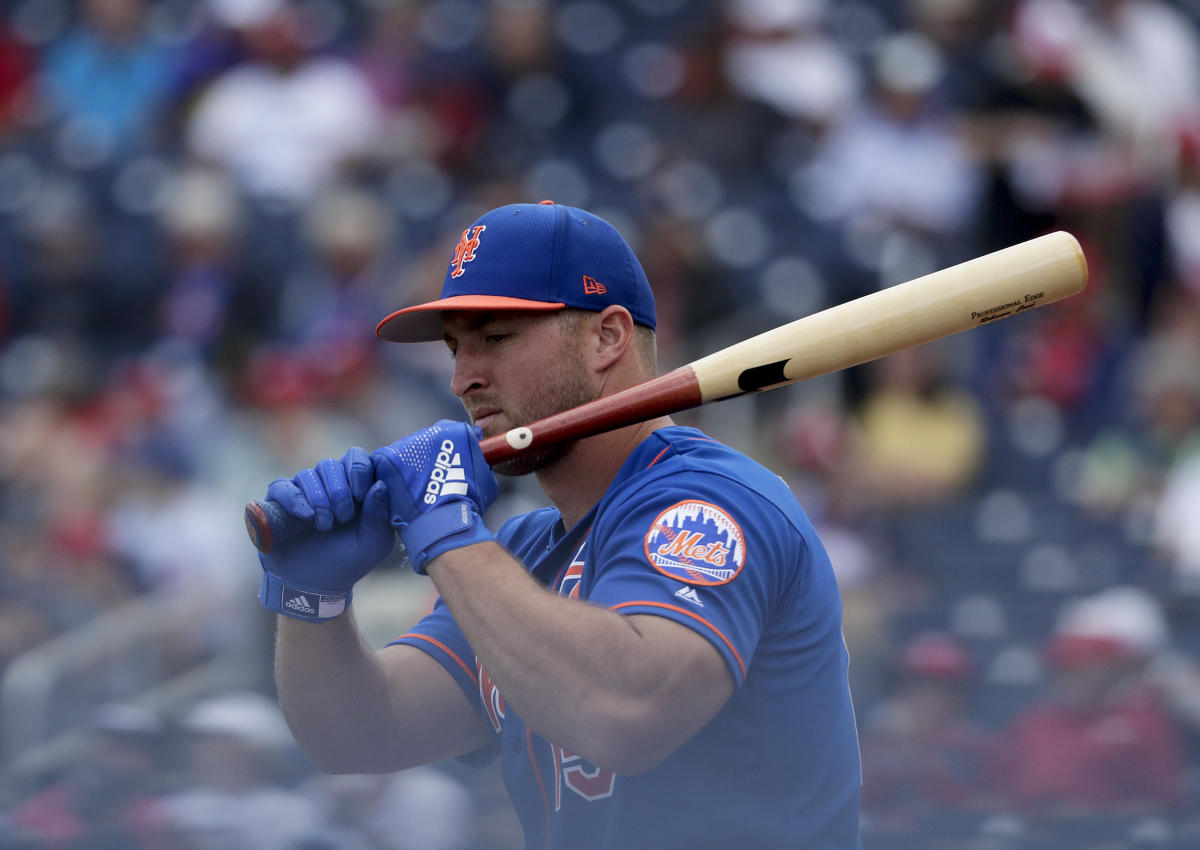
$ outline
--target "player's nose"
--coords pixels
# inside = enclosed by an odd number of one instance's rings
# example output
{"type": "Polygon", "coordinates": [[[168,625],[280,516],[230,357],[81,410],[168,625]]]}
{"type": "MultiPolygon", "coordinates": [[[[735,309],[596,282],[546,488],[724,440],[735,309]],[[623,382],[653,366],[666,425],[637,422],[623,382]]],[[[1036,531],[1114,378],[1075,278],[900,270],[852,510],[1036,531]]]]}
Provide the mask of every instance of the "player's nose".
{"type": "Polygon", "coordinates": [[[460,346],[455,356],[454,367],[450,383],[451,390],[457,397],[462,398],[471,392],[486,387],[488,383],[485,366],[485,360],[477,354],[471,352],[468,346],[460,346]]]}

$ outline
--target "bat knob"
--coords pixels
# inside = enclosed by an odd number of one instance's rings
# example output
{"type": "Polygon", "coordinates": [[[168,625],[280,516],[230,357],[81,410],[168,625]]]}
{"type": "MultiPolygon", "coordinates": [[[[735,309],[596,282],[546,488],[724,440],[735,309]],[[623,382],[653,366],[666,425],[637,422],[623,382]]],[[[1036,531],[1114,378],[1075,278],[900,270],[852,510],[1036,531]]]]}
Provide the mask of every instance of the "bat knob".
{"type": "Polygon", "coordinates": [[[300,533],[312,527],[310,523],[290,515],[277,502],[254,500],[245,505],[244,516],[247,533],[254,546],[264,554],[270,553],[275,546],[283,543],[300,533]]]}

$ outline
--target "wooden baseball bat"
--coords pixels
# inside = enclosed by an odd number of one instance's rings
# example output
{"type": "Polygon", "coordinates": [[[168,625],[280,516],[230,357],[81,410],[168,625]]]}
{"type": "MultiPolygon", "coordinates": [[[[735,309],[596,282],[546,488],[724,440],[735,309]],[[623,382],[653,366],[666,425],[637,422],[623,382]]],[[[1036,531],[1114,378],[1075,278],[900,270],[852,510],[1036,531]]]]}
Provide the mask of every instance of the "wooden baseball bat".
{"type": "MultiPolygon", "coordinates": [[[[1087,280],[1087,262],[1075,237],[1060,230],[812,314],[733,345],[630,388],[481,441],[483,456],[492,465],[531,449],[582,438],[661,416],[754,392],[765,391],[826,374],[1049,304],[1083,290],[1087,280]]],[[[245,506],[246,527],[253,542],[263,552],[310,525],[288,516],[276,503],[256,501],[245,506]]]]}

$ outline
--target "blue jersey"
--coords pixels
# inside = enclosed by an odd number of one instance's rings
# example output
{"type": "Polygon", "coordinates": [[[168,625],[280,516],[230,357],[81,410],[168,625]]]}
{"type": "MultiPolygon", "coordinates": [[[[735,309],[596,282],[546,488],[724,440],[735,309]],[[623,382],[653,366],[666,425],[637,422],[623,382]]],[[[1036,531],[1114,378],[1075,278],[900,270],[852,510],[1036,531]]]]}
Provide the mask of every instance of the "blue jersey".
{"type": "Polygon", "coordinates": [[[731,699],[702,730],[656,767],[636,775],[614,775],[529,730],[482,666],[440,599],[432,613],[396,641],[426,650],[453,675],[496,733],[488,753],[502,755],[505,784],[524,828],[527,848],[802,848],[809,850],[851,850],[861,847],[858,830],[861,776],[857,736],[847,681],[847,654],[841,632],[841,604],[830,562],[810,522],[783,481],[762,466],[690,428],[672,427],[657,430],[632,453],[594,510],[567,534],[554,508],[516,516],[502,527],[497,538],[549,589],[627,614],[651,614],[669,618],[703,635],[723,656],[737,687],[731,699]]]}

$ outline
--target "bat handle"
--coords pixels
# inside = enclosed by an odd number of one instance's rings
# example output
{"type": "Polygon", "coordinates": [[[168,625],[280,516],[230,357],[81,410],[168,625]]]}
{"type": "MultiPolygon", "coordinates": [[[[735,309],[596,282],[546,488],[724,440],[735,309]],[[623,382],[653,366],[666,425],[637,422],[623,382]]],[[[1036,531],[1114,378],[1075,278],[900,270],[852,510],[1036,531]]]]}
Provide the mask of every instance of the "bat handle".
{"type": "MultiPolygon", "coordinates": [[[[624,426],[696,407],[704,402],[695,373],[690,366],[683,366],[635,386],[480,441],[480,449],[486,462],[493,466],[531,449],[583,438],[624,426]]],[[[273,546],[281,544],[298,533],[312,528],[311,523],[297,519],[284,511],[280,505],[272,501],[252,501],[245,506],[245,523],[250,540],[262,553],[269,553],[273,546]]]]}
{"type": "Polygon", "coordinates": [[[300,519],[289,514],[276,502],[264,500],[253,500],[245,506],[244,517],[247,532],[252,542],[259,551],[265,554],[270,553],[275,545],[281,544],[300,533],[312,528],[311,522],[300,519]]]}

